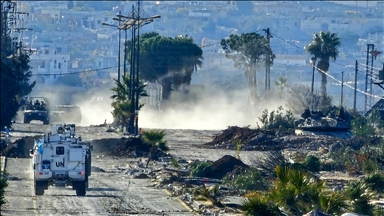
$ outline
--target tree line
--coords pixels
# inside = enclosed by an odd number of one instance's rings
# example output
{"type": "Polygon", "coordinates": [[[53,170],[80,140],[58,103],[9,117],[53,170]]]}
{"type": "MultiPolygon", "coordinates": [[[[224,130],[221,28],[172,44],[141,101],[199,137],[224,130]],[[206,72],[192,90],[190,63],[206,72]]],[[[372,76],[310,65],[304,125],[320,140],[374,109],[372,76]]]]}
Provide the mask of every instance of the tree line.
{"type": "MultiPolygon", "coordinates": [[[[163,88],[163,100],[169,99],[172,91],[175,91],[191,84],[192,75],[203,63],[203,50],[194,42],[193,38],[187,35],[181,35],[174,37],[166,37],[154,32],[145,33],[140,36],[140,53],[136,53],[140,56],[140,79],[151,82],[160,82],[163,88]]],[[[31,74],[29,64],[29,55],[25,53],[18,54],[12,49],[10,37],[1,37],[1,66],[2,70],[1,83],[1,126],[10,125],[12,120],[16,115],[23,97],[31,92],[36,82],[29,83],[31,74]]],[[[258,100],[258,94],[256,90],[257,84],[257,74],[264,63],[268,54],[271,58],[269,62],[273,63],[274,55],[267,40],[264,36],[257,33],[246,33],[239,35],[233,34],[226,38],[221,40],[221,46],[226,53],[226,57],[232,60],[235,68],[243,70],[245,78],[248,80],[249,98],[252,104],[258,100]]],[[[316,65],[318,70],[322,75],[321,86],[321,96],[326,99],[326,88],[327,78],[325,74],[328,70],[330,61],[336,59],[338,55],[338,49],[340,45],[340,40],[335,33],[324,32],[314,34],[312,41],[306,50],[312,57],[313,61],[316,65]]],[[[127,59],[130,59],[130,55],[132,47],[132,40],[127,40],[126,45],[127,59]]],[[[117,84],[116,88],[112,89],[114,92],[121,91],[119,92],[127,91],[121,89],[124,84],[117,84]]],[[[116,109],[118,103],[112,106],[116,109]]],[[[322,106],[326,106],[331,105],[323,103],[322,106]]],[[[127,80],[122,79],[124,83],[127,80]]]]}
{"type": "MultiPolygon", "coordinates": [[[[172,91],[176,91],[184,87],[190,85],[193,73],[203,64],[203,51],[194,41],[192,37],[180,35],[173,38],[162,36],[154,32],[141,34],[140,41],[140,58],[140,78],[145,81],[161,83],[163,90],[162,98],[165,100],[169,99],[172,91]]],[[[259,99],[257,88],[258,79],[257,75],[261,70],[269,56],[269,61],[272,65],[275,56],[266,37],[257,33],[244,33],[240,35],[232,34],[227,38],[221,39],[221,45],[226,54],[227,58],[233,61],[234,67],[244,71],[244,75],[248,82],[248,92],[250,104],[254,106],[259,99]]],[[[341,42],[337,34],[328,32],[315,33],[310,44],[306,47],[306,51],[312,56],[312,61],[322,76],[320,92],[321,96],[320,104],[318,108],[324,108],[331,105],[331,101],[326,91],[327,78],[326,74],[328,71],[331,60],[336,60],[341,42]]],[[[127,60],[131,59],[132,41],[128,40],[126,43],[127,60]]],[[[111,89],[116,93],[124,90],[115,88],[111,89]]],[[[118,102],[111,105],[118,110],[118,102]]],[[[121,84],[115,83],[121,88],[121,84]]],[[[133,44],[134,47],[138,44],[133,44]]]]}
{"type": "MultiPolygon", "coordinates": [[[[246,33],[239,35],[231,34],[228,39],[222,39],[221,43],[222,47],[226,53],[226,57],[230,59],[234,62],[234,67],[243,70],[245,78],[248,80],[249,98],[251,104],[259,99],[257,92],[257,72],[260,72],[261,66],[264,65],[269,56],[269,61],[272,64],[275,57],[269,43],[268,44],[267,38],[257,33],[246,33]]],[[[324,108],[330,106],[331,102],[328,98],[326,89],[327,79],[327,74],[331,60],[335,60],[338,56],[338,49],[341,44],[341,40],[336,33],[326,32],[319,31],[321,32],[314,34],[311,43],[306,47],[306,51],[311,55],[311,60],[313,64],[316,64],[317,71],[321,74],[321,85],[320,90],[321,97],[320,108],[324,108]]],[[[286,81],[280,79],[279,83],[285,83],[286,81]]]]}
{"type": "MultiPolygon", "coordinates": [[[[162,96],[163,100],[168,100],[172,91],[178,90],[184,86],[190,86],[193,72],[195,72],[197,68],[202,66],[203,60],[202,56],[203,52],[201,48],[195,43],[192,37],[180,35],[173,38],[162,36],[154,32],[145,33],[140,36],[140,53],[136,53],[139,57],[140,79],[151,82],[159,82],[162,86],[162,96]]],[[[116,87],[112,88],[113,94],[111,97],[115,101],[111,104],[114,109],[112,113],[116,121],[123,125],[127,125],[130,117],[130,106],[131,102],[128,96],[131,92],[130,85],[129,72],[120,82],[115,79],[116,87]]],[[[138,45],[138,41],[132,45],[132,39],[125,42],[127,59],[128,63],[131,58],[131,51],[138,45]]],[[[145,85],[141,80],[139,87],[140,96],[146,96],[145,85]]],[[[132,56],[134,59],[138,56],[132,56]]]]}
{"type": "Polygon", "coordinates": [[[35,82],[30,82],[31,73],[29,63],[29,54],[21,52],[13,48],[11,38],[7,36],[1,36],[1,74],[0,78],[1,86],[1,102],[0,111],[1,115],[0,122],[1,128],[4,128],[5,126],[10,127],[13,120],[17,114],[24,96],[28,95],[32,90],[35,85],[35,82]]]}

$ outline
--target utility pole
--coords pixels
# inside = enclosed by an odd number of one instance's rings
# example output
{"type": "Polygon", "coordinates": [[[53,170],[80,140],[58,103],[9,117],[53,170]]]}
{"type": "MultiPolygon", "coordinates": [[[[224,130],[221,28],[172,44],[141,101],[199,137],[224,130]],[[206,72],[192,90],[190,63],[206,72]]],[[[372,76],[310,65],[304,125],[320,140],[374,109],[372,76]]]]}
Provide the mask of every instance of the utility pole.
{"type": "Polygon", "coordinates": [[[341,97],[340,101],[341,99],[340,103],[342,103],[340,105],[342,108],[343,104],[343,94],[344,80],[344,72],[345,71],[341,72],[342,76],[341,85],[341,97]]]}
{"type": "Polygon", "coordinates": [[[272,35],[270,34],[270,30],[268,27],[267,29],[263,29],[263,30],[266,34],[267,42],[269,49],[268,54],[266,56],[266,66],[265,83],[265,87],[266,95],[270,88],[270,61],[271,55],[270,42],[270,38],[272,38],[272,35]]]}
{"type": "Polygon", "coordinates": [[[379,82],[375,83],[376,84],[384,90],[383,83],[384,85],[384,62],[381,70],[379,70],[379,82]]]}
{"type": "Polygon", "coordinates": [[[127,61],[127,51],[126,53],[127,48],[126,44],[127,40],[127,28],[125,28],[125,33],[124,48],[124,66],[123,77],[124,77],[126,76],[127,64],[126,65],[127,61]]]}
{"type": "Polygon", "coordinates": [[[311,58],[312,68],[312,76],[311,91],[311,110],[314,110],[314,106],[313,102],[314,96],[314,84],[315,70],[316,58],[314,57],[311,58]]]}
{"type": "Polygon", "coordinates": [[[358,66],[358,62],[356,59],[355,66],[355,74],[354,89],[354,96],[353,109],[355,113],[357,112],[356,107],[356,103],[357,87],[357,82],[358,66]]]}
{"type": "Polygon", "coordinates": [[[135,7],[136,6],[132,5],[132,13],[128,16],[118,15],[117,14],[118,18],[113,18],[114,20],[118,20],[123,22],[118,26],[111,25],[104,23],[101,24],[116,27],[120,30],[125,30],[124,57],[124,77],[126,76],[127,68],[127,30],[131,28],[132,34],[130,56],[130,72],[129,76],[130,80],[129,87],[130,90],[128,94],[131,103],[130,110],[131,115],[127,126],[127,131],[131,134],[138,134],[138,129],[135,133],[135,113],[136,115],[136,128],[138,128],[138,117],[139,98],[140,94],[139,90],[139,53],[140,49],[139,38],[139,28],[143,26],[153,22],[153,20],[162,17],[159,15],[148,17],[144,16],[140,17],[140,12],[142,12],[140,6],[140,1],[138,1],[138,15],[135,14],[135,7]]]}
{"type": "MultiPolygon", "coordinates": [[[[130,134],[138,134],[138,121],[139,99],[140,94],[139,83],[139,67],[140,61],[139,57],[140,47],[140,39],[139,35],[140,31],[139,28],[143,26],[153,22],[153,20],[162,17],[158,15],[150,17],[141,16],[140,13],[143,12],[140,6],[140,0],[137,3],[137,8],[136,12],[133,4],[132,6],[132,12],[129,16],[125,16],[121,15],[119,16],[126,20],[117,28],[126,30],[131,28],[132,34],[130,63],[130,91],[129,95],[131,104],[130,109],[131,114],[127,128],[130,134]]],[[[127,33],[125,35],[127,38],[127,33]]]]}
{"type": "MultiPolygon", "coordinates": [[[[139,98],[140,94],[139,90],[140,82],[139,77],[139,73],[140,57],[139,59],[140,53],[140,24],[138,24],[137,29],[138,33],[137,38],[137,56],[136,81],[136,92],[135,117],[135,130],[134,134],[138,134],[139,130],[138,124],[139,106],[139,98]]],[[[141,10],[140,4],[141,0],[138,0],[138,14],[137,16],[139,21],[140,19],[140,8],[141,10]]]]}
{"type": "Polygon", "coordinates": [[[372,82],[373,64],[373,58],[375,57],[370,53],[374,50],[374,44],[367,44],[367,48],[366,65],[366,72],[365,91],[365,92],[370,94],[365,94],[365,105],[364,112],[366,112],[371,108],[372,102],[372,82]],[[371,73],[369,70],[369,63],[371,63],[371,73]],[[372,55],[370,56],[369,56],[370,54],[372,55]]]}
{"type": "MultiPolygon", "coordinates": [[[[120,61],[121,57],[121,31],[119,28],[118,33],[119,34],[118,41],[119,46],[118,49],[118,81],[120,84],[121,70],[121,59],[120,61]]],[[[119,21],[119,27],[121,23],[121,22],[120,18],[119,21]]],[[[119,15],[121,15],[121,10],[119,10],[119,15]]]]}
{"type": "MultiPolygon", "coordinates": [[[[133,25],[131,31],[132,29],[131,48],[131,54],[130,58],[131,64],[130,69],[130,88],[131,96],[130,94],[131,101],[130,99],[131,103],[130,111],[131,115],[129,121],[129,133],[134,134],[134,127],[135,107],[135,91],[134,87],[135,71],[135,57],[136,53],[135,50],[135,46],[136,36],[135,25],[133,25]]],[[[133,4],[132,7],[132,17],[135,18],[135,9],[133,4]]]]}

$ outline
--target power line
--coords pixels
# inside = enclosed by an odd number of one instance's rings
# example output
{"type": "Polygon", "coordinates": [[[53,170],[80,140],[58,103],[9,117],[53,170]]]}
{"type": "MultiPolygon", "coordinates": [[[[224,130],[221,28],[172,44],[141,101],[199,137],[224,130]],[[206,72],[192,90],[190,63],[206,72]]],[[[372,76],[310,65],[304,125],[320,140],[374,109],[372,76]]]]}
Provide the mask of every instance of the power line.
{"type": "Polygon", "coordinates": [[[364,67],[369,67],[367,68],[372,69],[380,71],[382,69],[374,67],[366,64],[358,63],[358,64],[363,66],[364,67]]]}
{"type": "Polygon", "coordinates": [[[272,35],[285,42],[288,44],[289,44],[298,48],[302,50],[303,50],[303,48],[298,46],[295,44],[291,42],[289,42],[289,41],[282,38],[273,33],[271,33],[272,35]]]}
{"type": "MultiPolygon", "coordinates": [[[[326,72],[322,70],[315,66],[314,66],[319,72],[323,73],[327,76],[340,83],[341,84],[342,84],[354,90],[355,90],[355,88],[351,86],[346,82],[342,82],[342,81],[338,79],[326,72]]],[[[370,97],[380,98],[380,99],[384,97],[381,96],[370,94],[357,88],[356,87],[356,91],[357,91],[365,95],[372,96],[370,97]]]]}
{"type": "MultiPolygon", "coordinates": [[[[346,86],[354,90],[355,90],[355,88],[344,82],[338,79],[326,72],[320,69],[316,66],[314,66],[319,72],[323,73],[327,76],[340,83],[342,83],[346,86]]],[[[383,97],[376,95],[370,94],[357,88],[356,87],[356,91],[357,91],[365,95],[366,95],[377,98],[383,98],[383,97]]],[[[287,43],[300,49],[304,49],[296,45],[291,43],[284,39],[272,33],[270,33],[274,36],[280,39],[281,40],[285,41],[287,43]]],[[[339,63],[334,62],[337,64],[343,66],[348,69],[353,69],[346,65],[339,63]]]]}
{"type": "Polygon", "coordinates": [[[340,63],[336,62],[332,62],[334,63],[341,66],[345,67],[345,68],[350,70],[354,70],[354,68],[352,67],[348,67],[350,66],[340,63]]]}
{"type": "MultiPolygon", "coordinates": [[[[281,37],[280,37],[273,33],[271,33],[272,35],[285,42],[288,44],[292,45],[293,46],[302,50],[305,48],[300,47],[293,43],[289,42],[289,41],[284,39],[281,37]]],[[[348,67],[348,65],[343,64],[336,62],[333,63],[337,64],[341,66],[343,66],[347,69],[354,70],[353,68],[348,67]]]]}
{"type": "Polygon", "coordinates": [[[83,71],[72,72],[62,73],[56,73],[40,74],[33,74],[30,76],[47,76],[60,75],[64,75],[79,74],[84,73],[97,72],[103,70],[115,68],[118,68],[118,66],[113,66],[115,67],[108,67],[96,69],[92,69],[88,70],[90,69],[83,71]]]}

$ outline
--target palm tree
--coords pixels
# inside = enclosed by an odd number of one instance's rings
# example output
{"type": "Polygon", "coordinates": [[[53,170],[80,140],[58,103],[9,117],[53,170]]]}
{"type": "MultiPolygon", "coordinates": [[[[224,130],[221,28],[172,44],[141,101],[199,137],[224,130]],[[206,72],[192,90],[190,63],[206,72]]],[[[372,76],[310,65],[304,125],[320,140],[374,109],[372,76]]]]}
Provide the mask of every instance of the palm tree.
{"type": "Polygon", "coordinates": [[[244,211],[244,215],[251,216],[259,215],[268,216],[280,216],[284,215],[282,212],[275,203],[271,202],[266,195],[267,194],[254,193],[253,194],[243,200],[240,210],[244,211]]]}
{"type": "Polygon", "coordinates": [[[268,199],[283,206],[287,211],[295,215],[300,215],[311,210],[313,208],[331,214],[336,214],[341,212],[347,206],[345,202],[345,196],[339,192],[334,193],[326,192],[325,183],[324,181],[317,181],[308,174],[302,171],[290,168],[286,166],[278,166],[274,169],[277,176],[275,183],[275,187],[270,190],[268,199]]]}
{"type": "Polygon", "coordinates": [[[350,182],[347,186],[345,193],[346,197],[351,201],[350,210],[356,213],[360,214],[369,215],[373,215],[373,205],[370,204],[370,200],[374,197],[374,194],[369,187],[369,185],[360,181],[353,181],[355,182],[350,182]]]}
{"type": "Polygon", "coordinates": [[[322,106],[327,106],[326,101],[326,90],[327,78],[326,74],[328,71],[330,64],[330,60],[335,61],[338,56],[338,49],[341,45],[340,38],[338,38],[336,33],[324,32],[320,31],[320,32],[314,34],[311,42],[306,49],[307,52],[311,54],[315,65],[317,61],[317,69],[321,74],[322,77],[321,82],[321,93],[323,100],[322,106]]]}
{"type": "MultiPolygon", "coordinates": [[[[110,89],[115,93],[110,98],[114,100],[110,105],[114,108],[112,112],[111,112],[116,122],[122,125],[128,126],[129,120],[131,116],[131,103],[129,95],[131,94],[130,84],[130,80],[129,75],[125,75],[127,76],[122,77],[122,81],[119,82],[118,80],[114,79],[116,86],[110,89]]],[[[145,90],[146,85],[141,82],[140,81],[139,88],[140,96],[147,96],[147,94],[145,90]]],[[[143,107],[145,105],[140,103],[139,108],[139,109],[143,107]]]]}
{"type": "Polygon", "coordinates": [[[341,215],[341,214],[348,206],[346,202],[346,196],[341,192],[328,193],[322,192],[320,194],[318,198],[319,209],[323,212],[328,214],[332,214],[341,215]]]}
{"type": "Polygon", "coordinates": [[[286,86],[287,78],[283,77],[284,76],[279,76],[279,79],[275,81],[274,80],[274,85],[278,90],[281,100],[282,99],[284,98],[284,91],[286,86]]]}
{"type": "Polygon", "coordinates": [[[152,130],[150,131],[144,131],[143,134],[143,141],[151,145],[150,153],[148,158],[146,167],[148,167],[148,165],[151,159],[159,148],[161,150],[163,151],[167,151],[170,149],[169,148],[165,139],[164,141],[164,136],[166,135],[165,131],[161,130],[162,131],[152,130]]]}
{"type": "Polygon", "coordinates": [[[275,173],[277,177],[275,181],[273,181],[273,185],[268,192],[252,192],[247,194],[245,200],[243,201],[242,208],[246,215],[283,215],[301,215],[313,209],[329,214],[334,214],[339,215],[347,208],[346,197],[342,192],[329,192],[325,187],[325,182],[316,180],[308,173],[290,167],[286,165],[275,166],[275,173]],[[278,206],[282,208],[277,208],[278,206]]]}

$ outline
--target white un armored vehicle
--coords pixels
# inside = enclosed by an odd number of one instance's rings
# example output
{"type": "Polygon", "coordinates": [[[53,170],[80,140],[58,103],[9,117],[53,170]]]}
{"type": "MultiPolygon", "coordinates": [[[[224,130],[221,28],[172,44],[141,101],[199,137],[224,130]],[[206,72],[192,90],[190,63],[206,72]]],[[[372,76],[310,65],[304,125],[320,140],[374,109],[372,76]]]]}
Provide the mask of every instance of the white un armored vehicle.
{"type": "Polygon", "coordinates": [[[45,134],[43,138],[35,141],[34,148],[30,152],[33,160],[35,195],[43,195],[50,185],[55,185],[55,187],[62,187],[71,186],[76,192],[77,196],[85,196],[88,185],[88,178],[91,173],[91,152],[94,148],[88,143],[82,141],[81,137],[75,137],[75,131],[76,129],[74,124],[58,124],[51,127],[51,132],[45,134]]]}

